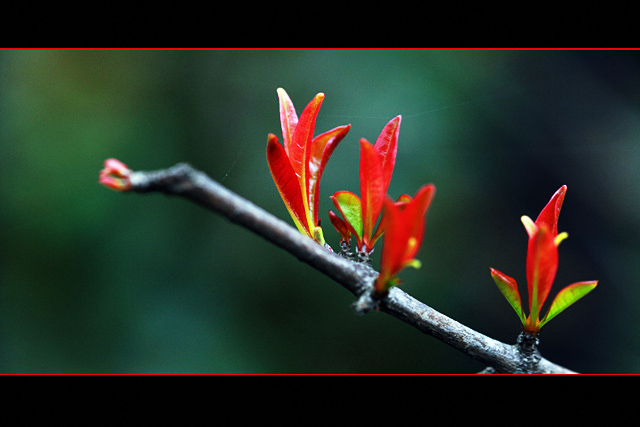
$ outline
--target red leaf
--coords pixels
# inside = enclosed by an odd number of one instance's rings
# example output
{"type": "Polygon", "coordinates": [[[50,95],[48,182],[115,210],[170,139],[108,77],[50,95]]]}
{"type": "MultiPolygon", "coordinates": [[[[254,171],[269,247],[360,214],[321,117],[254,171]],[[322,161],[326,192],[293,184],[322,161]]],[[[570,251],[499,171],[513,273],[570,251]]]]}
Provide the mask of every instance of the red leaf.
{"type": "Polygon", "coordinates": [[[558,252],[557,247],[554,242],[554,236],[546,224],[542,224],[539,228],[536,234],[529,238],[526,267],[529,299],[529,315],[533,322],[537,323],[541,309],[551,289],[558,267],[558,252]]]}
{"type": "Polygon", "coordinates": [[[298,118],[293,103],[284,89],[278,87],[277,92],[279,99],[279,106],[281,125],[283,136],[283,140],[285,152],[289,155],[289,150],[293,136],[294,131],[298,122],[298,118]]]}
{"type": "Polygon", "coordinates": [[[287,209],[298,229],[303,233],[313,238],[313,236],[306,218],[300,184],[283,147],[279,143],[277,137],[269,133],[267,149],[267,159],[270,171],[277,188],[287,209]]]}
{"type": "Polygon", "coordinates": [[[385,194],[392,176],[396,158],[399,133],[401,120],[401,116],[399,115],[386,124],[378,138],[375,144],[375,150],[379,158],[383,173],[384,178],[385,194]]]}
{"type": "Polygon", "coordinates": [[[402,213],[404,220],[411,225],[411,236],[417,240],[415,251],[408,255],[408,258],[414,258],[422,243],[424,235],[424,231],[426,220],[426,215],[435,194],[435,186],[432,184],[428,184],[423,186],[419,189],[411,202],[407,206],[407,212],[402,213]]]}
{"type": "Polygon", "coordinates": [[[363,241],[367,247],[367,251],[371,251],[372,247],[370,241],[372,237],[374,228],[383,206],[386,194],[383,173],[379,158],[373,146],[364,139],[361,139],[360,179],[362,208],[363,216],[363,241]]]}
{"type": "Polygon", "coordinates": [[[379,278],[376,282],[376,288],[380,291],[384,291],[395,276],[403,269],[409,265],[416,265],[415,257],[419,250],[422,242],[427,211],[435,193],[435,185],[429,184],[420,188],[413,199],[407,196],[402,196],[402,201],[394,203],[389,197],[384,200],[384,214],[382,222],[384,229],[384,237],[381,258],[381,269],[379,278]]]}
{"type": "Polygon", "coordinates": [[[315,137],[312,142],[308,165],[309,169],[308,187],[309,205],[312,211],[312,216],[315,224],[318,224],[318,203],[319,183],[325,167],[332,153],[349,131],[350,125],[338,127],[315,137]]]}
{"type": "Polygon", "coordinates": [[[300,177],[301,189],[303,193],[303,203],[308,207],[308,161],[309,159],[317,115],[324,97],[324,93],[319,93],[314,98],[304,109],[293,134],[291,145],[289,149],[289,157],[293,170],[298,177],[300,177]]]}
{"type": "Polygon", "coordinates": [[[524,327],[526,323],[526,317],[523,311],[520,293],[519,292],[516,281],[512,278],[497,270],[491,268],[491,274],[496,284],[503,295],[514,309],[518,315],[524,327]]]}
{"type": "Polygon", "coordinates": [[[332,211],[329,211],[328,215],[331,223],[341,236],[341,239],[347,242],[351,239],[351,232],[349,228],[345,222],[332,211]]]}
{"type": "Polygon", "coordinates": [[[401,209],[399,206],[395,205],[391,198],[387,198],[384,202],[384,216],[385,230],[380,261],[380,273],[375,283],[376,291],[383,292],[388,289],[390,280],[401,270],[404,264],[404,254],[406,251],[406,244],[409,238],[408,228],[403,223],[400,217],[401,209]]]}
{"type": "Polygon", "coordinates": [[[535,222],[538,225],[545,224],[547,228],[551,231],[554,237],[558,235],[557,228],[557,222],[567,189],[567,185],[563,185],[560,189],[559,188],[541,212],[535,222]]]}
{"type": "MultiPolygon", "coordinates": [[[[371,246],[374,246],[378,239],[382,237],[386,228],[388,227],[389,220],[383,211],[383,214],[378,227],[371,240],[371,246]]],[[[402,194],[394,204],[401,210],[405,208],[413,199],[412,197],[406,194],[402,194]]]]}

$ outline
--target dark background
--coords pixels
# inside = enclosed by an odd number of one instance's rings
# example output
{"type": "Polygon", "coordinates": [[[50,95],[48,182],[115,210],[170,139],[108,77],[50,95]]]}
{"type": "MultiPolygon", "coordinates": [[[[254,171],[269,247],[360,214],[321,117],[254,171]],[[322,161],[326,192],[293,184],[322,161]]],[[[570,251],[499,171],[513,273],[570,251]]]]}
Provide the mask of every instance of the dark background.
{"type": "Polygon", "coordinates": [[[114,156],[140,171],[163,168],[185,160],[242,196],[291,223],[270,176],[264,155],[269,131],[281,136],[276,87],[286,88],[299,113],[318,91],[326,94],[315,133],[351,122],[352,130],[335,152],[322,178],[320,211],[327,241],[337,249],[338,236],[328,223],[329,196],[339,190],[359,191],[359,137],[374,141],[388,120],[402,113],[398,158],[388,194],[414,193],[421,184],[435,182],[438,191],[428,216],[423,246],[418,256],[424,267],[402,272],[404,290],[439,311],[488,336],[513,344],[520,329],[518,318],[490,278],[489,266],[515,277],[524,292],[527,236],[519,218],[526,213],[534,219],[560,185],[569,185],[558,228],[571,236],[560,245],[560,268],[551,295],[572,282],[598,279],[598,288],[549,323],[541,335],[541,354],[559,364],[583,373],[636,373],[640,371],[640,337],[633,322],[640,314],[640,244],[640,57],[637,51],[1,51],[0,66],[0,371],[6,373],[474,373],[485,366],[382,312],[357,317],[350,307],[354,297],[334,282],[263,239],[187,201],[158,195],[118,194],[96,182],[104,159],[114,156]]]}

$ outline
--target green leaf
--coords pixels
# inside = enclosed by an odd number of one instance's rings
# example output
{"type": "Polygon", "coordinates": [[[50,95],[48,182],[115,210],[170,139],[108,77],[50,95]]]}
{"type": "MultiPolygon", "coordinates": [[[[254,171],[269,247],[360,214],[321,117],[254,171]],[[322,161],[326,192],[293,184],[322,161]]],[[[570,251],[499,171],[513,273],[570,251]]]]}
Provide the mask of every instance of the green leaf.
{"type": "Polygon", "coordinates": [[[596,287],[598,281],[586,281],[584,282],[579,282],[566,287],[559,292],[554,299],[545,317],[540,324],[540,328],[549,321],[578,300],[584,296],[596,287]]]}
{"type": "Polygon", "coordinates": [[[523,311],[521,298],[516,281],[512,278],[492,268],[491,269],[491,274],[496,284],[503,295],[511,305],[519,316],[522,323],[524,326],[526,323],[526,318],[523,311]]]}
{"type": "Polygon", "coordinates": [[[352,233],[357,236],[358,242],[362,241],[363,230],[362,209],[362,205],[359,197],[353,193],[348,191],[338,191],[331,198],[334,204],[344,217],[345,221],[350,228],[352,233]]]}

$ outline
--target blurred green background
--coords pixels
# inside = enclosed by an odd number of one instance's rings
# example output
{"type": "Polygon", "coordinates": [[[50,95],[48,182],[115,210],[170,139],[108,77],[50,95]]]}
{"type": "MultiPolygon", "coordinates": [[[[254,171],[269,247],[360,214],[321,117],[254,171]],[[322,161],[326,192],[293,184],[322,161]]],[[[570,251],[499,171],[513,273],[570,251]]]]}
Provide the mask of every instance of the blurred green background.
{"type": "Polygon", "coordinates": [[[317,133],[350,122],[353,128],[329,162],[321,184],[321,211],[327,241],[337,249],[338,236],[328,223],[329,196],[339,190],[359,191],[359,138],[374,139],[393,116],[403,114],[396,167],[388,194],[412,193],[429,181],[437,185],[421,251],[422,269],[402,272],[404,290],[437,310],[490,337],[513,344],[519,332],[519,319],[491,280],[489,266],[516,278],[524,291],[527,236],[519,216],[537,214],[561,185],[569,185],[558,228],[571,236],[560,247],[560,266],[552,294],[572,282],[599,279],[598,288],[548,324],[541,336],[541,353],[552,361],[583,373],[640,373],[640,336],[631,322],[640,316],[640,55],[630,51],[0,51],[0,264],[0,373],[474,373],[484,365],[383,313],[356,316],[350,306],[355,298],[336,283],[261,238],[185,200],[157,195],[120,194],[97,184],[103,160],[115,156],[134,169],[153,170],[186,161],[282,219],[291,222],[270,177],[264,153],[269,131],[281,135],[276,88],[285,87],[299,112],[318,91],[327,94],[316,127],[317,133]]]}

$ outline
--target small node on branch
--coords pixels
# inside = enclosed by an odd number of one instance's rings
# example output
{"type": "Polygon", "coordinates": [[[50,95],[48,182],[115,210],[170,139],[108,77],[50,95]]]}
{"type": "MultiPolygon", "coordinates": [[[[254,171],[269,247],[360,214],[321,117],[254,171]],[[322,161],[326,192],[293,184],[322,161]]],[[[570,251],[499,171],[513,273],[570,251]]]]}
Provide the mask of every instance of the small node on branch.
{"type": "Polygon", "coordinates": [[[523,332],[519,334],[517,341],[518,349],[521,355],[522,361],[521,365],[518,370],[521,373],[529,373],[536,372],[541,358],[538,348],[539,340],[536,335],[523,332]]]}
{"type": "Polygon", "coordinates": [[[346,240],[342,239],[340,241],[341,254],[349,259],[352,255],[351,248],[351,239],[346,240]]]}
{"type": "Polygon", "coordinates": [[[373,310],[377,310],[380,299],[374,291],[367,291],[362,294],[357,301],[353,303],[352,307],[357,315],[363,315],[368,313],[373,310]]]}
{"type": "Polygon", "coordinates": [[[358,262],[367,263],[369,262],[370,258],[373,253],[375,249],[376,248],[373,248],[369,251],[367,251],[365,247],[358,249],[356,254],[358,262]]]}

